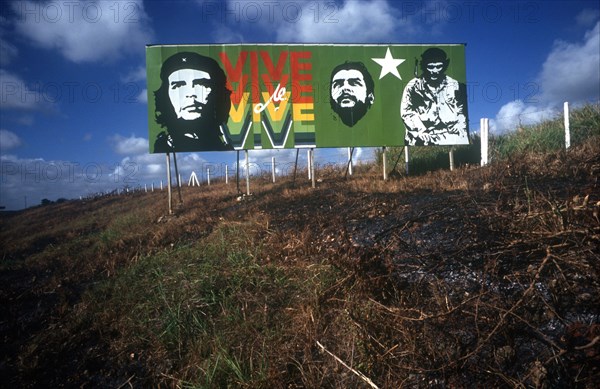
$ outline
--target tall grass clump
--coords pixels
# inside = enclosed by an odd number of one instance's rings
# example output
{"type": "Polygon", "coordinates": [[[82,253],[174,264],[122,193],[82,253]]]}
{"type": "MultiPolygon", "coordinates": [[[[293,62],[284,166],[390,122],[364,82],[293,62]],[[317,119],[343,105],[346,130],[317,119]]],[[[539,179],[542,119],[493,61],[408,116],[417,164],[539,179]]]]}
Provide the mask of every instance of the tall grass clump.
{"type": "Polygon", "coordinates": [[[290,335],[290,307],[298,304],[299,296],[312,296],[317,287],[303,269],[294,270],[265,260],[260,237],[266,227],[258,220],[248,220],[243,222],[223,221],[206,237],[196,242],[183,243],[144,258],[87,293],[78,320],[81,325],[95,327],[99,322],[105,327],[96,329],[107,337],[101,341],[111,345],[112,353],[125,356],[121,362],[126,365],[138,363],[144,366],[153,366],[152,382],[172,386],[192,388],[235,387],[267,387],[266,382],[272,382],[273,367],[290,335]]]}
{"type": "MultiPolygon", "coordinates": [[[[565,138],[564,115],[560,115],[553,119],[536,124],[523,126],[512,132],[503,135],[491,137],[490,142],[490,148],[491,158],[497,160],[504,160],[513,159],[528,153],[544,153],[555,152],[565,148],[565,138]]],[[[578,145],[591,138],[600,136],[600,104],[590,104],[570,111],[570,129],[571,145],[578,145]]]]}

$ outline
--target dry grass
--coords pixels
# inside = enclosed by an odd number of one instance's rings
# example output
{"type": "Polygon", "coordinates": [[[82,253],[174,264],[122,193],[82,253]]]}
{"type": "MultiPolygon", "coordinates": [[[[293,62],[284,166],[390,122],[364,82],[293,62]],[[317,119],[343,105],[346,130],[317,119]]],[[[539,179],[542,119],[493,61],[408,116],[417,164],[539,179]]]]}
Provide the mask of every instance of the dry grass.
{"type": "Polygon", "coordinates": [[[238,201],[235,184],[183,189],[184,204],[166,218],[166,194],[159,192],[50,205],[0,217],[1,258],[2,347],[1,382],[12,387],[51,387],[62,386],[211,388],[216,387],[288,388],[409,387],[593,387],[600,377],[600,278],[599,273],[600,211],[600,143],[593,139],[567,152],[529,154],[484,168],[463,168],[382,182],[377,168],[365,168],[347,181],[335,170],[318,173],[322,179],[313,190],[308,182],[285,180],[274,185],[265,178],[252,182],[253,195],[238,201]]]}

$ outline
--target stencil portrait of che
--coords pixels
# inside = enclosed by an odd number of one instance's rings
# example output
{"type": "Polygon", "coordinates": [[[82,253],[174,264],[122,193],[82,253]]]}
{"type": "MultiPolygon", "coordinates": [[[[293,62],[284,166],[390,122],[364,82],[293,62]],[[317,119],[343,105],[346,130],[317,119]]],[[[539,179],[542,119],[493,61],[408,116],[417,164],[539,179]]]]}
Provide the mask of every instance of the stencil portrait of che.
{"type": "Polygon", "coordinates": [[[153,92],[155,108],[154,122],[161,128],[154,139],[149,139],[151,147],[151,152],[158,153],[196,151],[218,151],[233,150],[226,128],[228,119],[231,102],[230,98],[231,92],[227,87],[227,82],[225,73],[217,62],[211,58],[197,53],[184,51],[170,56],[162,64],[160,71],[160,87],[153,92]]]}
{"type": "Polygon", "coordinates": [[[352,127],[362,119],[373,104],[375,100],[373,78],[363,63],[359,61],[347,61],[333,68],[331,75],[330,88],[330,104],[332,109],[346,126],[352,127]]]}

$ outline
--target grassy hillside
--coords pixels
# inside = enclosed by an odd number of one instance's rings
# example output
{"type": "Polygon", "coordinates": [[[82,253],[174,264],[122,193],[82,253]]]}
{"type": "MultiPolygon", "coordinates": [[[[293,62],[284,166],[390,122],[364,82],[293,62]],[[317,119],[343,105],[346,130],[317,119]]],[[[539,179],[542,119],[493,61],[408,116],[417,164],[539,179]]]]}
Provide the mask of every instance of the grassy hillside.
{"type": "MultiPolygon", "coordinates": [[[[523,154],[532,153],[555,153],[565,148],[564,116],[560,115],[552,119],[536,124],[522,126],[502,135],[491,135],[489,141],[489,159],[497,161],[510,161],[515,158],[520,158],[523,154]]],[[[453,149],[455,166],[466,165],[479,165],[481,158],[481,140],[478,133],[471,136],[471,144],[460,146],[420,147],[410,147],[410,175],[423,174],[436,169],[450,169],[449,152],[453,149]]],[[[589,104],[571,110],[569,116],[571,145],[580,145],[586,142],[591,138],[600,136],[600,104],[589,104]]],[[[404,147],[393,147],[388,149],[387,157],[388,167],[404,174],[405,168],[404,147]]],[[[381,150],[377,150],[376,155],[376,162],[381,163],[381,150]]]]}
{"type": "Polygon", "coordinates": [[[182,189],[184,202],[171,217],[167,215],[166,192],[143,193],[53,204],[0,216],[0,323],[1,345],[0,387],[174,387],[323,388],[381,387],[594,387],[600,378],[600,182],[600,137],[593,135],[567,151],[516,151],[511,161],[497,160],[486,168],[463,168],[382,182],[377,166],[344,180],[342,172],[317,172],[321,181],[314,190],[305,182],[252,182],[253,196],[238,198],[234,185],[216,184],[207,187],[182,189]]]}

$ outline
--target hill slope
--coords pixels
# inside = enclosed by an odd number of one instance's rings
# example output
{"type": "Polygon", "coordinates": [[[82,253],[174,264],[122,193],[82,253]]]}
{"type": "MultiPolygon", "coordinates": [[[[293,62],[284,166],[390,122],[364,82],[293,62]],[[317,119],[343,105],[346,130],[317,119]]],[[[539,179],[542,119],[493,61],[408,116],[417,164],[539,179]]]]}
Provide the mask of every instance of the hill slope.
{"type": "Polygon", "coordinates": [[[527,155],[484,168],[466,168],[384,182],[369,170],[345,181],[339,172],[318,172],[324,180],[313,190],[302,184],[253,182],[254,196],[238,199],[234,187],[222,183],[202,188],[183,188],[184,203],[173,216],[166,216],[166,194],[162,192],[54,204],[0,217],[1,258],[0,283],[0,334],[2,338],[0,382],[7,387],[54,387],[58,386],[145,387],[368,387],[369,380],[379,387],[462,387],[467,386],[590,387],[600,379],[600,220],[600,149],[597,138],[566,153],[527,155]]]}

